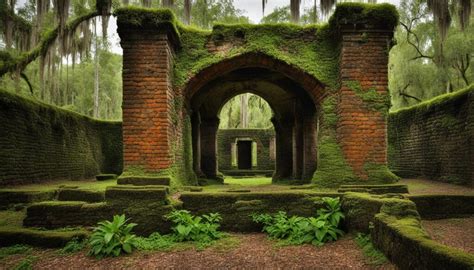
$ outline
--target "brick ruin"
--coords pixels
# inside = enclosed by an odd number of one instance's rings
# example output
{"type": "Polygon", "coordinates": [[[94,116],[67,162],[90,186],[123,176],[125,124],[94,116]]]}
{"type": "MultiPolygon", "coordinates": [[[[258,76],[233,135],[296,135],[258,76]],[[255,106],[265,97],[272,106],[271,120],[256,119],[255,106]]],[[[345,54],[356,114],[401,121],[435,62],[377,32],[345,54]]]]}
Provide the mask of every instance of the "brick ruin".
{"type": "MultiPolygon", "coordinates": [[[[344,181],[357,181],[372,180],[370,166],[387,171],[387,131],[386,117],[388,110],[387,67],[393,32],[398,16],[389,5],[340,5],[327,26],[311,28],[295,26],[238,26],[217,25],[211,32],[192,31],[175,23],[173,15],[163,11],[125,10],[117,12],[119,34],[123,51],[123,115],[124,175],[169,176],[179,183],[192,183],[196,177],[219,178],[216,137],[219,124],[218,112],[231,97],[248,92],[261,96],[268,102],[274,113],[273,122],[276,139],[275,171],[273,177],[275,181],[290,179],[311,183],[320,167],[329,179],[333,167],[337,169],[343,165],[350,173],[344,181]],[[322,147],[327,141],[336,142],[327,147],[322,147]],[[373,14],[390,14],[385,16],[373,16],[373,14]]],[[[394,179],[378,179],[373,182],[389,182],[394,179]]]]}

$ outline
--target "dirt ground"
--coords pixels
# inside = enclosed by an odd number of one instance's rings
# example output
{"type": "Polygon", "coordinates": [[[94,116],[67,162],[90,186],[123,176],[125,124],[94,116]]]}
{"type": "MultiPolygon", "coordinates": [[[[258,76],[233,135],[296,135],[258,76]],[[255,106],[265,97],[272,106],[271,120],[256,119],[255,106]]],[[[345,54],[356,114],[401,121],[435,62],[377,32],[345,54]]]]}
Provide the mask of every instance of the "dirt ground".
{"type": "MultiPolygon", "coordinates": [[[[212,247],[199,251],[192,249],[170,252],[136,252],[131,255],[115,258],[108,258],[100,260],[86,256],[86,252],[81,252],[71,255],[60,255],[54,250],[36,250],[29,256],[36,256],[33,265],[33,269],[397,269],[389,263],[379,266],[368,265],[366,259],[350,235],[345,236],[341,240],[318,247],[309,245],[299,246],[277,246],[262,233],[253,234],[231,234],[238,239],[237,244],[233,247],[224,249],[212,247]]],[[[6,261],[0,261],[0,269],[8,269],[18,264],[21,259],[19,255],[9,257],[6,261]]]]}
{"type": "Polygon", "coordinates": [[[437,241],[446,245],[461,249],[467,252],[474,254],[474,217],[469,218],[444,219],[440,220],[423,220],[422,224],[425,229],[433,239],[437,241]]]}
{"type": "Polygon", "coordinates": [[[437,181],[421,179],[401,179],[397,184],[404,184],[408,185],[410,195],[411,194],[421,195],[424,194],[442,194],[463,195],[474,195],[474,188],[470,188],[465,186],[456,185],[437,181]]]}

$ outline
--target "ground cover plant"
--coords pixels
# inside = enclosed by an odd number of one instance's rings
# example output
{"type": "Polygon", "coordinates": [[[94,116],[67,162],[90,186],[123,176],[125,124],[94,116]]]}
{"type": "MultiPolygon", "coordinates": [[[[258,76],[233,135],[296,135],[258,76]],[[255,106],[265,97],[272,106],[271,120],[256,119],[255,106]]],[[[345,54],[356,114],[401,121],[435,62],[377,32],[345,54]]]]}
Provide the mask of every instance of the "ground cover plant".
{"type": "Polygon", "coordinates": [[[380,265],[384,264],[388,261],[384,254],[382,252],[375,248],[372,242],[371,238],[369,234],[358,233],[354,240],[361,249],[369,264],[376,265],[380,265]]]}
{"type": "Polygon", "coordinates": [[[258,223],[263,224],[263,231],[267,233],[271,238],[283,240],[284,243],[291,244],[303,244],[310,243],[317,246],[320,246],[327,242],[335,241],[345,233],[339,228],[341,220],[345,217],[342,212],[339,198],[332,198],[326,197],[322,199],[326,208],[318,209],[316,217],[304,217],[294,216],[288,217],[287,212],[279,211],[276,215],[264,214],[256,214],[252,215],[253,221],[258,223]]]}
{"type": "Polygon", "coordinates": [[[97,227],[94,229],[94,233],[91,236],[89,244],[91,248],[89,254],[99,257],[110,256],[119,256],[122,252],[131,253],[136,245],[136,236],[132,233],[132,229],[137,225],[133,223],[127,223],[128,221],[124,215],[115,215],[112,222],[108,221],[99,222],[97,227]]]}

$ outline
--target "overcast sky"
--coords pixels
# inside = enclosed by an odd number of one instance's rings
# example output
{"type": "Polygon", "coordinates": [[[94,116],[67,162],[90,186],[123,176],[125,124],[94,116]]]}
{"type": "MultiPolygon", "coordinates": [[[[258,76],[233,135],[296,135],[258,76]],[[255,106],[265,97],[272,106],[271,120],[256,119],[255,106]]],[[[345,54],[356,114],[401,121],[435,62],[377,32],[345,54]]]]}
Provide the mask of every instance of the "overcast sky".
{"type": "MultiPolygon", "coordinates": [[[[252,22],[258,23],[262,17],[262,0],[234,0],[234,6],[239,9],[245,11],[244,15],[249,17],[252,22]]],[[[265,10],[265,15],[272,12],[275,7],[281,7],[290,4],[290,0],[268,0],[265,10]]],[[[314,4],[314,0],[302,0],[302,8],[310,8],[314,4]]],[[[395,5],[399,4],[400,0],[379,0],[376,2],[380,3],[384,2],[391,3],[395,5]]],[[[319,0],[317,2],[319,6],[319,0]]]]}

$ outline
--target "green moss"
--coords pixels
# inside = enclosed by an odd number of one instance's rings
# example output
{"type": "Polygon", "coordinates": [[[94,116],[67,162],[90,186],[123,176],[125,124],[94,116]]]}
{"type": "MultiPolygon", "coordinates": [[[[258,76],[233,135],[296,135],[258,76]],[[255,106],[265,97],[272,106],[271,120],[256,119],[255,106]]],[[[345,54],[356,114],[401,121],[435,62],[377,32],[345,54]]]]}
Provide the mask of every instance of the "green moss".
{"type": "Polygon", "coordinates": [[[329,24],[333,27],[339,28],[343,25],[348,25],[352,27],[359,25],[370,26],[367,28],[378,28],[392,30],[398,25],[399,15],[395,6],[390,4],[374,4],[352,3],[342,3],[337,5],[336,9],[329,21],[329,24]]]}
{"type": "Polygon", "coordinates": [[[180,26],[182,48],[177,54],[174,70],[174,84],[179,87],[184,86],[187,80],[207,67],[226,59],[230,59],[242,55],[252,53],[260,53],[298,68],[315,77],[323,83],[335,89],[338,81],[338,44],[332,39],[332,33],[327,26],[311,26],[303,27],[289,24],[267,25],[251,25],[247,24],[233,25],[218,24],[214,26],[212,32],[199,30],[180,26]],[[221,51],[217,53],[212,53],[205,47],[209,41],[217,43],[228,42],[234,44],[230,49],[221,51]],[[304,35],[308,40],[301,39],[304,35]]]}
{"type": "Polygon", "coordinates": [[[0,163],[0,171],[4,172],[0,178],[0,185],[16,183],[20,179],[32,181],[60,179],[79,179],[90,178],[101,172],[116,172],[121,169],[122,157],[122,135],[120,122],[102,121],[91,118],[28,98],[13,94],[0,89],[0,121],[7,132],[2,141],[2,151],[0,156],[4,156],[5,162],[0,163]],[[19,171],[17,163],[21,163],[23,167],[19,171]],[[32,148],[36,155],[32,155],[32,148]]]}
{"type": "Polygon", "coordinates": [[[373,162],[366,162],[364,165],[364,170],[366,171],[368,178],[366,183],[368,184],[372,183],[377,184],[388,184],[397,182],[400,178],[391,172],[387,166],[386,165],[371,163],[373,162]]]}
{"type": "Polygon", "coordinates": [[[421,269],[472,269],[474,266],[474,255],[455,248],[447,246],[430,239],[429,235],[424,231],[418,218],[409,216],[404,218],[395,217],[384,213],[376,214],[376,228],[377,245],[397,264],[400,268],[408,268],[406,267],[421,269]],[[400,249],[393,250],[394,245],[400,249]]]}
{"type": "Polygon", "coordinates": [[[443,94],[429,100],[424,101],[416,105],[404,108],[391,112],[389,116],[399,118],[406,116],[407,117],[412,117],[416,113],[424,114],[430,112],[434,110],[438,107],[450,104],[456,104],[465,100],[470,96],[468,95],[473,95],[474,91],[474,84],[472,84],[465,88],[451,93],[443,94]]]}
{"type": "Polygon", "coordinates": [[[357,97],[358,97],[364,102],[364,106],[373,111],[379,112],[384,116],[386,116],[391,105],[391,100],[387,90],[386,94],[382,94],[377,91],[376,88],[372,87],[364,90],[358,81],[347,81],[343,83],[350,89],[353,90],[357,97]]]}
{"type": "Polygon", "coordinates": [[[354,174],[352,169],[345,160],[340,146],[337,142],[335,138],[325,135],[320,139],[319,150],[319,162],[318,167],[313,177],[313,182],[319,187],[337,187],[342,184],[355,184],[360,182],[354,174]]]}
{"type": "Polygon", "coordinates": [[[33,229],[22,228],[6,227],[2,227],[0,230],[0,243],[4,245],[25,244],[34,246],[51,247],[61,247],[73,239],[84,239],[88,237],[88,233],[84,230],[64,231],[48,231],[33,229]]]}

